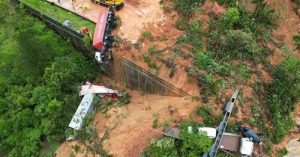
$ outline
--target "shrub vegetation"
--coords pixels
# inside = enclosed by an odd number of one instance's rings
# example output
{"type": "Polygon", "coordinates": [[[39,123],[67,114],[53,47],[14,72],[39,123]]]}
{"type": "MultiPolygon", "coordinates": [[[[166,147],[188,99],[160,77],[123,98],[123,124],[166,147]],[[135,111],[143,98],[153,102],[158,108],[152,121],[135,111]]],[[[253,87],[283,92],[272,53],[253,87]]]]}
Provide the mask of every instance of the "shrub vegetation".
{"type": "Polygon", "coordinates": [[[149,146],[146,150],[142,152],[140,156],[143,157],[181,157],[185,156],[192,157],[196,157],[203,153],[208,152],[212,142],[204,133],[195,131],[189,132],[188,131],[187,127],[189,126],[193,126],[193,128],[198,128],[196,127],[200,126],[193,122],[188,121],[182,124],[179,135],[180,139],[176,139],[167,137],[164,137],[160,139],[152,139],[149,146]]]}
{"type": "Polygon", "coordinates": [[[277,143],[281,140],[284,135],[289,132],[289,130],[294,126],[292,118],[290,114],[293,110],[294,112],[296,102],[299,101],[300,93],[300,60],[292,57],[289,57],[280,64],[274,68],[272,75],[273,79],[272,83],[269,86],[267,94],[268,95],[267,100],[267,107],[268,105],[270,115],[272,118],[271,120],[273,124],[273,141],[277,143]]]}
{"type": "Polygon", "coordinates": [[[173,0],[175,7],[175,9],[185,17],[188,18],[193,15],[194,11],[195,12],[197,8],[197,6],[201,5],[204,1],[205,0],[173,0]]]}

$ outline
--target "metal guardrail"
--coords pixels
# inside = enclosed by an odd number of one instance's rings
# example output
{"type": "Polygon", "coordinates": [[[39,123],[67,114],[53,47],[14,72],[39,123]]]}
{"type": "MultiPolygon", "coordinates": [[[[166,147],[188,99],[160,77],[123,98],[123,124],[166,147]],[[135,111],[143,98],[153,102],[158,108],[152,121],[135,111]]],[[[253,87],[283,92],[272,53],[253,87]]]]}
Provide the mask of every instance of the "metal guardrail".
{"type": "Polygon", "coordinates": [[[84,35],[73,30],[73,29],[63,25],[64,24],[60,23],[44,14],[19,1],[16,1],[21,4],[22,4],[23,8],[32,15],[38,18],[42,21],[47,24],[47,26],[51,28],[55,31],[61,36],[66,39],[70,39],[75,48],[79,50],[83,55],[89,58],[92,58],[92,53],[90,53],[84,44],[84,35]]]}
{"type": "MultiPolygon", "coordinates": [[[[136,65],[130,61],[119,55],[115,54],[114,58],[115,57],[118,58],[120,63],[123,63],[123,66],[127,64],[127,71],[130,71],[136,73],[136,75],[141,75],[145,78],[147,78],[142,86],[141,82],[138,84],[134,84],[132,80],[136,79],[138,78],[130,78],[131,80],[127,79],[127,81],[125,76],[129,76],[128,75],[121,72],[120,73],[120,74],[123,79],[122,81],[125,82],[131,86],[129,87],[138,86],[137,89],[144,91],[142,92],[151,93],[157,93],[159,92],[165,95],[168,95],[164,93],[176,93],[176,95],[181,96],[190,96],[189,94],[167,82],[161,79],[147,71],[136,65]]],[[[84,40],[83,42],[84,35],[81,34],[68,27],[64,26],[60,23],[56,21],[44,14],[19,1],[17,0],[12,0],[18,3],[21,3],[28,12],[34,16],[39,18],[40,20],[44,22],[50,27],[54,29],[57,33],[66,38],[70,38],[72,41],[74,46],[82,52],[85,56],[89,58],[93,58],[92,53],[87,50],[84,45],[84,40]]],[[[110,66],[104,66],[108,74],[108,76],[111,71],[113,71],[111,64],[110,66]]]]}

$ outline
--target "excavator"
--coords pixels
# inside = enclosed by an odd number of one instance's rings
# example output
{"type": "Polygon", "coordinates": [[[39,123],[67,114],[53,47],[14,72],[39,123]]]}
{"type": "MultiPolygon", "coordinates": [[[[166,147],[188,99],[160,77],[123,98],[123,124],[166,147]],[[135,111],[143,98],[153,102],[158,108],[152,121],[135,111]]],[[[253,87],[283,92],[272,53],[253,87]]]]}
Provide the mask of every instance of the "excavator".
{"type": "Polygon", "coordinates": [[[116,9],[117,11],[123,8],[124,7],[124,3],[123,0],[91,0],[92,2],[100,5],[108,7],[112,7],[116,9]]]}

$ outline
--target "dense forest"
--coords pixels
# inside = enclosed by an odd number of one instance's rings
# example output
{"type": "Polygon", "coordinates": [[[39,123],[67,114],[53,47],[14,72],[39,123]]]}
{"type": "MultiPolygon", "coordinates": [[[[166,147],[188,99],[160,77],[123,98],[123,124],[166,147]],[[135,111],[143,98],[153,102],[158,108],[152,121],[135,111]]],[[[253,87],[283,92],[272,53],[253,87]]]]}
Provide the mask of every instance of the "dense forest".
{"type": "Polygon", "coordinates": [[[59,143],[64,139],[66,128],[80,101],[78,95],[79,86],[81,81],[95,78],[95,74],[93,62],[86,60],[81,53],[75,50],[69,42],[63,39],[46,27],[43,23],[27,14],[23,9],[15,6],[8,0],[0,1],[0,71],[0,156],[9,156],[13,157],[30,156],[52,156],[59,143]]]}

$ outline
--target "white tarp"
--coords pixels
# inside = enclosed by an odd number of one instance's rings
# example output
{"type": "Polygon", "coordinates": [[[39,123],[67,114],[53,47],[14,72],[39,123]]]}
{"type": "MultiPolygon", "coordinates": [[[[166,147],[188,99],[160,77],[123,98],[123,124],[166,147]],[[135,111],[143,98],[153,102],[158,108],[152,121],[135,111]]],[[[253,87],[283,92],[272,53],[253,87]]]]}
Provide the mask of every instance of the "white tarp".
{"type": "Polygon", "coordinates": [[[199,127],[198,130],[198,132],[202,132],[206,133],[208,137],[213,139],[214,138],[216,137],[216,129],[215,128],[205,127],[199,127]]]}
{"type": "Polygon", "coordinates": [[[241,138],[240,152],[242,155],[251,156],[253,151],[254,143],[252,141],[251,142],[249,138],[241,138]]]}
{"type": "Polygon", "coordinates": [[[94,94],[88,93],[86,93],[83,98],[74,115],[72,119],[69,124],[69,128],[70,127],[76,130],[80,130],[82,126],[83,122],[84,119],[89,112],[92,112],[93,108],[93,104],[94,94]]]}
{"type": "Polygon", "coordinates": [[[115,94],[119,95],[118,91],[116,90],[112,90],[114,89],[107,88],[103,86],[94,85],[90,84],[92,85],[82,85],[82,88],[79,94],[80,96],[84,95],[88,93],[95,94],[115,94]]]}

